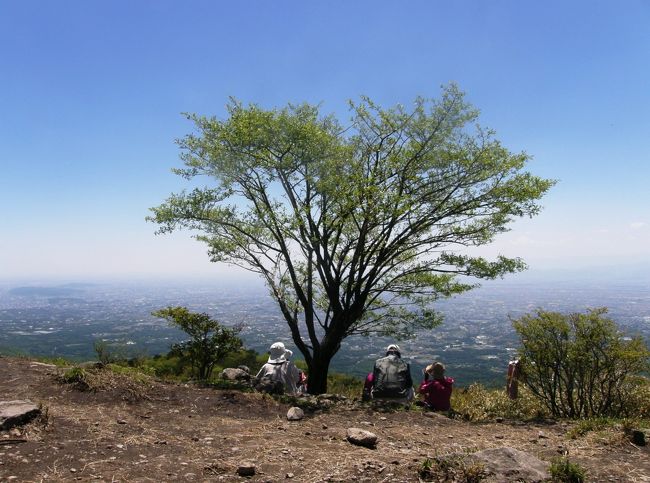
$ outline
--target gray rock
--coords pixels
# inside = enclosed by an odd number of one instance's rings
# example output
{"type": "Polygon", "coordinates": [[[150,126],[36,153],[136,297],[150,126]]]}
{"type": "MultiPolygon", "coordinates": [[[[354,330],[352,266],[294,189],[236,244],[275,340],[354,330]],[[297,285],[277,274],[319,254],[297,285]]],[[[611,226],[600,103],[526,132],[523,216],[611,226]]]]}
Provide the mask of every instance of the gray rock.
{"type": "Polygon", "coordinates": [[[23,400],[14,400],[12,401],[0,401],[0,430],[6,430],[19,425],[25,424],[41,414],[40,408],[29,401],[23,400]]]}
{"type": "Polygon", "coordinates": [[[247,373],[250,374],[250,368],[248,366],[244,365],[239,365],[237,368],[242,370],[247,373]]]}
{"type": "Polygon", "coordinates": [[[463,457],[462,455],[453,455],[457,458],[460,456],[464,460],[466,464],[469,462],[481,464],[489,475],[485,481],[506,482],[514,482],[525,481],[531,483],[540,483],[546,481],[550,476],[548,471],[549,463],[541,460],[534,456],[524,452],[508,447],[502,447],[480,451],[463,457]]]}
{"type": "Polygon", "coordinates": [[[292,421],[298,421],[303,419],[304,417],[304,411],[299,407],[291,407],[288,411],[287,416],[287,420],[292,421]]]}
{"type": "Polygon", "coordinates": [[[237,474],[244,477],[249,476],[254,476],[256,472],[256,467],[254,463],[249,462],[245,462],[240,464],[237,470],[237,474]]]}
{"type": "Polygon", "coordinates": [[[221,378],[226,380],[235,381],[249,381],[251,377],[249,373],[244,370],[240,368],[225,368],[221,373],[221,378]]]}
{"type": "Polygon", "coordinates": [[[375,448],[377,443],[378,437],[374,433],[358,428],[348,428],[346,436],[348,441],[353,444],[369,448],[375,448]]]}

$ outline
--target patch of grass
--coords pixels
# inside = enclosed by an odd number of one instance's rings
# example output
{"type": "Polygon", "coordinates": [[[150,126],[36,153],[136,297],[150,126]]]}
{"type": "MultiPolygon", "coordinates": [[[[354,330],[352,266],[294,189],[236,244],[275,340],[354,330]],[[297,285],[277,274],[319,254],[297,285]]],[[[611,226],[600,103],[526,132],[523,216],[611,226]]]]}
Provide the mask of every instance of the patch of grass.
{"type": "Polygon", "coordinates": [[[328,376],[328,393],[342,395],[348,398],[352,399],[361,397],[364,383],[364,381],[360,378],[348,375],[336,373],[330,373],[328,376]]]}
{"type": "Polygon", "coordinates": [[[592,418],[580,420],[567,432],[567,436],[575,440],[577,437],[582,436],[590,432],[597,431],[610,427],[614,427],[618,424],[617,420],[610,418],[606,418],[592,418]]]}
{"type": "Polygon", "coordinates": [[[152,369],[148,367],[133,367],[126,365],[112,363],[108,365],[107,364],[106,369],[116,374],[127,376],[137,382],[144,383],[150,382],[151,377],[156,375],[152,369]]]}
{"type": "Polygon", "coordinates": [[[431,481],[435,477],[434,468],[434,460],[430,458],[426,458],[420,465],[418,469],[418,474],[419,478],[425,481],[431,481]]]}
{"type": "Polygon", "coordinates": [[[468,483],[477,483],[486,478],[487,474],[483,464],[476,462],[469,462],[460,456],[449,456],[432,459],[433,458],[427,458],[421,463],[418,469],[418,476],[421,481],[456,481],[468,483]]]}
{"type": "Polygon", "coordinates": [[[520,387],[519,397],[513,400],[508,397],[505,390],[495,389],[487,389],[480,384],[473,384],[465,389],[455,390],[452,394],[451,405],[456,416],[468,421],[480,422],[493,420],[498,417],[511,420],[534,420],[548,417],[548,412],[540,402],[524,387],[520,387]]]}
{"type": "Polygon", "coordinates": [[[56,357],[44,356],[42,357],[36,357],[32,359],[38,362],[54,365],[58,367],[67,367],[73,364],[71,361],[62,357],[56,357]]]}
{"type": "Polygon", "coordinates": [[[69,369],[62,374],[58,378],[61,383],[75,385],[78,389],[83,390],[89,390],[91,387],[88,382],[88,374],[86,370],[82,368],[76,366],[69,369]]]}
{"type": "Polygon", "coordinates": [[[553,482],[578,483],[583,483],[586,478],[586,470],[579,465],[580,464],[570,462],[568,458],[564,457],[560,457],[553,460],[549,469],[553,482]]]}

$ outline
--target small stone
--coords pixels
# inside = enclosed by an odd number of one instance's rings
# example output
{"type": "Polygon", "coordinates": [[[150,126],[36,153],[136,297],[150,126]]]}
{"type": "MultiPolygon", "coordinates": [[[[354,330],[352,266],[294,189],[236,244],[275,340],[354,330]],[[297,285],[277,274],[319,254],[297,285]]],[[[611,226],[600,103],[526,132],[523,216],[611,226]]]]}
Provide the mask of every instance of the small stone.
{"type": "Polygon", "coordinates": [[[301,408],[297,407],[293,407],[288,410],[287,415],[287,420],[292,421],[298,421],[303,419],[304,417],[304,412],[301,408]]]}
{"type": "Polygon", "coordinates": [[[497,417],[496,420],[497,423],[502,423],[504,420],[504,418],[502,417],[497,417]]]}
{"type": "Polygon", "coordinates": [[[386,421],[387,419],[387,418],[383,416],[379,418],[381,421],[386,421]]]}
{"type": "Polygon", "coordinates": [[[255,464],[251,463],[244,463],[240,464],[237,470],[237,474],[241,476],[254,476],[256,472],[256,468],[255,464]]]}
{"type": "Polygon", "coordinates": [[[77,470],[74,468],[70,468],[69,472],[70,471],[72,473],[76,473],[77,470]]]}
{"type": "Polygon", "coordinates": [[[377,443],[378,437],[374,433],[358,428],[348,428],[346,436],[348,441],[353,444],[369,448],[375,448],[377,443]]]}
{"type": "Polygon", "coordinates": [[[294,477],[294,474],[292,473],[287,473],[285,476],[286,479],[290,479],[294,477]]]}
{"type": "Polygon", "coordinates": [[[547,438],[549,437],[547,436],[546,435],[543,431],[539,431],[538,436],[538,438],[542,439],[547,438]]]}
{"type": "Polygon", "coordinates": [[[119,449],[123,449],[124,447],[124,445],[122,444],[116,444],[116,447],[119,449]]]}
{"type": "Polygon", "coordinates": [[[327,424],[323,424],[322,427],[322,429],[328,429],[328,425],[327,424]]]}
{"type": "Polygon", "coordinates": [[[497,439],[504,439],[504,436],[502,435],[495,435],[494,438],[497,439]]]}
{"type": "Polygon", "coordinates": [[[117,424],[122,425],[126,425],[127,423],[127,421],[123,419],[119,419],[115,422],[117,422],[117,424]]]}

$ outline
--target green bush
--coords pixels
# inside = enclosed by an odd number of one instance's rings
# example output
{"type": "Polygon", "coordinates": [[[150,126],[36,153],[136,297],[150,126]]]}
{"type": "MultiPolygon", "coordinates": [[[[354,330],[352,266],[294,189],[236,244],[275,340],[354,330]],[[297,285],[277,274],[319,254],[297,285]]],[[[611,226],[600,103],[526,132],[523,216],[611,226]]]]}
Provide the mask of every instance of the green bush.
{"type": "Polygon", "coordinates": [[[650,351],[641,337],[625,337],[612,320],[604,316],[608,310],[601,308],[582,313],[565,314],[540,310],[534,315],[528,314],[512,322],[521,340],[520,354],[523,377],[527,386],[546,406],[554,416],[573,418],[585,418],[601,416],[627,416],[635,405],[633,393],[635,376],[647,370],[650,351]]]}
{"type": "Polygon", "coordinates": [[[173,345],[171,353],[182,361],[187,361],[192,370],[192,374],[200,380],[207,381],[210,377],[216,364],[230,354],[242,348],[242,342],[238,335],[240,328],[229,328],[225,327],[205,313],[193,313],[184,307],[167,307],[152,314],[165,319],[172,325],[184,331],[190,336],[189,340],[173,345]]]}
{"type": "Polygon", "coordinates": [[[106,365],[120,361],[125,359],[121,352],[110,346],[106,341],[102,340],[96,340],[93,344],[93,348],[96,354],[98,362],[102,364],[106,365]]]}
{"type": "Polygon", "coordinates": [[[577,464],[570,462],[568,458],[564,457],[554,459],[549,469],[553,482],[578,483],[584,483],[586,476],[586,470],[577,464]]]}

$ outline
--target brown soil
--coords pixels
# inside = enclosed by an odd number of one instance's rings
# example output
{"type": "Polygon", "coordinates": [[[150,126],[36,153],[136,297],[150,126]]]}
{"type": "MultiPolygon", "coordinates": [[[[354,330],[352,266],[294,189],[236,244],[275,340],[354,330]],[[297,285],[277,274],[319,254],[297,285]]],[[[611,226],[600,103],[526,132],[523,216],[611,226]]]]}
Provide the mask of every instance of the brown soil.
{"type": "Polygon", "coordinates": [[[453,420],[439,415],[427,416],[418,411],[376,412],[367,406],[343,402],[329,409],[308,413],[302,421],[290,422],[285,419],[289,405],[264,395],[158,382],[135,384],[117,376],[101,381],[102,390],[83,391],[57,381],[62,369],[23,359],[0,357],[0,400],[28,399],[43,406],[44,416],[25,426],[0,433],[0,481],[246,481],[384,481],[389,482],[418,481],[418,469],[426,457],[506,446],[514,447],[548,461],[563,453],[587,469],[589,481],[650,481],[650,449],[633,446],[621,431],[610,430],[571,440],[567,435],[569,423],[523,424],[502,422],[475,424],[453,420]],[[362,427],[378,435],[379,443],[375,450],[351,445],[346,439],[347,427],[362,427]],[[258,472],[252,478],[237,476],[238,465],[248,461],[255,463],[258,472]]]}

